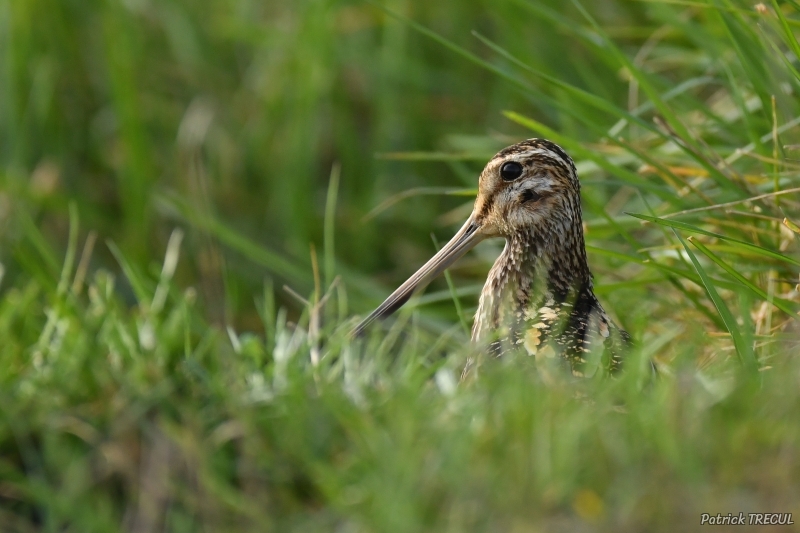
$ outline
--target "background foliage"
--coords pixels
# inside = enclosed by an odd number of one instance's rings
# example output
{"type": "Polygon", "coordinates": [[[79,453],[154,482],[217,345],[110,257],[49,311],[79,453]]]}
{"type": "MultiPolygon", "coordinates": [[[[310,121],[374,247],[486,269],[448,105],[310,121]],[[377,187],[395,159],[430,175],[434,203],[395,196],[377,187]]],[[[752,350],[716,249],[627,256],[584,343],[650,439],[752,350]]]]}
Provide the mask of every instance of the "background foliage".
{"type": "Polygon", "coordinates": [[[348,2],[343,0],[73,1],[0,2],[0,498],[0,522],[7,531],[298,530],[388,531],[693,530],[702,512],[794,511],[800,517],[797,350],[799,181],[800,6],[795,2],[597,0],[590,2],[502,0],[348,2]],[[477,383],[455,384],[468,349],[466,330],[484,277],[502,243],[484,243],[405,312],[360,344],[346,338],[355,316],[367,312],[435,250],[467,216],[481,165],[501,147],[530,136],[549,137],[574,155],[581,175],[590,261],[604,306],[639,342],[621,378],[575,382],[514,356],[487,366],[477,383]],[[657,381],[648,374],[649,358],[661,368],[657,381]]]}

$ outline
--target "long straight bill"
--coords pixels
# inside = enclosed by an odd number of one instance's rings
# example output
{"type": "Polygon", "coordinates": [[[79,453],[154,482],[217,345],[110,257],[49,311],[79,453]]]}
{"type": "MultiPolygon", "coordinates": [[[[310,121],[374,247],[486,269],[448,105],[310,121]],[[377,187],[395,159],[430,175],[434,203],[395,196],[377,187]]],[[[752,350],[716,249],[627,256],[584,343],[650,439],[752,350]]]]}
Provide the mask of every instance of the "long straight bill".
{"type": "Polygon", "coordinates": [[[360,336],[367,327],[374,321],[391,315],[407,302],[416,290],[424,288],[431,281],[439,275],[478,243],[484,239],[480,227],[474,220],[474,216],[470,216],[468,220],[449,242],[412,276],[399,287],[377,308],[358,325],[352,332],[352,336],[360,336]]]}

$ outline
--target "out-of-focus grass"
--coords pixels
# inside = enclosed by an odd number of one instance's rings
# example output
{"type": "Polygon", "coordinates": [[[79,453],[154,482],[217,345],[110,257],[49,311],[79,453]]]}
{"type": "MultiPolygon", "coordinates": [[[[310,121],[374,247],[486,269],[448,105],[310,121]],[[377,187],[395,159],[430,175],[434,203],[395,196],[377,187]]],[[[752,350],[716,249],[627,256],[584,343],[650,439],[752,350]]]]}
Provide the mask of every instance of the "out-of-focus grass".
{"type": "MultiPolygon", "coordinates": [[[[560,373],[542,373],[528,357],[510,357],[484,367],[479,380],[467,385],[456,383],[466,350],[449,341],[432,347],[418,337],[376,336],[355,345],[332,323],[319,332],[325,340],[318,365],[310,363],[318,344],[305,319],[295,328],[266,300],[261,307],[265,336],[208,329],[192,289],[180,291],[169,279],[180,242],[173,238],[162,275],[131,281],[145,290],[141,304],[132,311],[117,299],[112,275],[98,271],[85,289],[50,294],[34,281],[7,291],[0,308],[0,334],[5,338],[0,386],[2,460],[0,464],[0,522],[5,530],[145,531],[250,530],[303,531],[433,531],[564,530],[651,531],[698,530],[702,512],[797,511],[798,431],[797,359],[783,357],[755,379],[738,378],[737,361],[717,362],[707,372],[684,367],[653,381],[646,356],[674,338],[668,332],[632,356],[620,378],[575,381],[560,373]]],[[[695,347],[679,347],[685,358],[694,358],[695,347]]]]}
{"type": "Polygon", "coordinates": [[[524,1],[251,2],[246,0],[62,2],[31,0],[0,5],[0,409],[0,524],[5,531],[299,530],[406,531],[666,531],[699,529],[700,513],[796,512],[800,448],[797,340],[800,116],[799,7],[794,1],[758,4],[717,0],[681,3],[524,1]],[[475,383],[456,384],[469,349],[457,309],[468,315],[499,244],[484,244],[411,306],[358,344],[346,338],[354,313],[364,313],[433,252],[432,230],[443,238],[465,218],[481,164],[498,148],[532,135],[549,137],[572,153],[581,174],[588,248],[598,295],[639,344],[619,379],[575,381],[515,356],[488,365],[475,383]],[[648,373],[651,358],[661,369],[656,381],[648,373]]]}

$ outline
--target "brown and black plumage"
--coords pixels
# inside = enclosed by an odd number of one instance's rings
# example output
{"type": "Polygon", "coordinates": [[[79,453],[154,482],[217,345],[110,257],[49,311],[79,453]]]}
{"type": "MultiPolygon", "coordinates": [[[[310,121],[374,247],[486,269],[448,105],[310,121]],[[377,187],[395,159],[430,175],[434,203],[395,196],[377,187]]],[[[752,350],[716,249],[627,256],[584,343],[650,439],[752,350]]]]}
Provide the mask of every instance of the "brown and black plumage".
{"type": "Polygon", "coordinates": [[[478,243],[487,238],[498,237],[506,239],[505,248],[492,267],[482,291],[472,331],[472,341],[488,346],[492,354],[499,355],[511,349],[521,349],[536,357],[551,358],[559,356],[570,363],[573,373],[583,374],[586,361],[592,354],[598,355],[603,368],[613,371],[618,368],[629,337],[610,320],[594,294],[591,274],[587,263],[581,213],[580,186],[574,162],[558,145],[544,139],[529,139],[502,150],[489,161],[479,177],[479,191],[472,214],[455,236],[431,259],[393,293],[355,329],[358,335],[374,320],[390,315],[405,303],[415,291],[425,285],[478,243]]]}

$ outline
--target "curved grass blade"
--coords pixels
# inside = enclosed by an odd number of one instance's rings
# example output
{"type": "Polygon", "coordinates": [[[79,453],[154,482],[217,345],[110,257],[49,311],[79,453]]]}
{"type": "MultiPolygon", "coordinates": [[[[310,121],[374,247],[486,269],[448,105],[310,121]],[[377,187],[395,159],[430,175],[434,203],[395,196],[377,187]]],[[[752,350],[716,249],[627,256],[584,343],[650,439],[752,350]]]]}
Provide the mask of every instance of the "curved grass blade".
{"type": "Polygon", "coordinates": [[[337,162],[331,169],[325,207],[324,215],[323,234],[324,266],[325,286],[329,287],[333,281],[335,274],[335,220],[341,173],[341,165],[337,162]]]}
{"type": "Polygon", "coordinates": [[[394,205],[406,199],[418,196],[429,195],[458,196],[475,197],[478,193],[477,189],[470,189],[447,187],[417,187],[400,192],[389,197],[368,212],[361,220],[361,222],[366,222],[374,218],[394,205]]]}
{"type": "Polygon", "coordinates": [[[601,38],[609,51],[637,82],[639,86],[653,103],[658,112],[675,133],[675,142],[685,153],[708,171],[710,176],[721,187],[728,190],[740,192],[746,192],[740,185],[722,172],[704,155],[703,151],[689,131],[670,106],[665,103],[661,94],[651,81],[649,77],[642,69],[635,65],[588,12],[579,0],[572,0],[572,2],[601,38]]]}
{"type": "Polygon", "coordinates": [[[565,111],[569,113],[569,108],[561,103],[557,100],[550,97],[535,87],[495,66],[435,32],[411,19],[373,0],[371,3],[395,18],[403,22],[416,31],[426,36],[473,63],[509,81],[518,87],[536,96],[549,104],[565,111]]]}
{"type": "MultiPolygon", "coordinates": [[[[212,235],[229,248],[241,254],[250,260],[265,267],[271,272],[300,287],[313,287],[313,280],[308,273],[310,269],[297,262],[282,256],[235,230],[222,221],[211,216],[201,216],[181,199],[174,196],[163,195],[158,198],[178,216],[195,227],[212,235]]],[[[349,268],[343,263],[335,263],[336,271],[354,290],[349,294],[353,301],[362,302],[365,296],[370,299],[369,306],[384,293],[385,289],[368,278],[349,268]]]]}
{"type": "Polygon", "coordinates": [[[79,217],[77,207],[75,202],[70,202],[69,209],[69,233],[67,250],[60,277],[57,287],[57,293],[60,297],[66,294],[69,284],[69,278],[71,277],[75,262],[77,250],[77,243],[79,228],[79,217]]]}
{"type": "MultiPolygon", "coordinates": [[[[540,101],[560,110],[585,124],[589,127],[598,128],[595,124],[587,123],[585,119],[571,107],[566,105],[560,100],[551,97],[536,87],[514,76],[463,48],[424,26],[376,2],[372,2],[390,15],[407,24],[416,31],[434,40],[452,51],[487,70],[496,74],[536,97],[540,101]]],[[[513,63],[548,83],[566,91],[580,100],[600,110],[611,114],[618,118],[624,118],[663,138],[667,138],[662,131],[646,121],[589,92],[574,86],[547,74],[538,71],[520,61],[503,49],[479,34],[475,33],[476,37],[493,50],[513,63]]]]}
{"type": "Polygon", "coordinates": [[[730,242],[754,252],[760,255],[768,257],[772,259],[789,263],[796,266],[800,266],[800,261],[779,253],[748,242],[705,230],[689,224],[646,215],[630,213],[625,213],[631,216],[646,221],[655,223],[659,225],[717,238],[725,241],[730,242]]]}
{"type": "MultiPolygon", "coordinates": [[[[581,101],[590,105],[597,109],[613,115],[620,119],[624,119],[633,122],[660,137],[666,138],[662,131],[655,127],[649,122],[591,93],[535,69],[517,58],[503,48],[477,32],[473,32],[474,36],[496,53],[524,70],[536,76],[542,80],[556,87],[566,91],[581,101]]],[[[593,126],[583,121],[586,125],[593,126]]],[[[577,116],[575,118],[582,119],[577,116]]],[[[574,113],[569,113],[574,116],[574,113]]]]}
{"type": "Polygon", "coordinates": [[[700,277],[707,292],[717,310],[733,340],[736,351],[742,365],[745,369],[751,372],[757,371],[758,365],[751,346],[746,343],[737,323],[729,309],[717,291],[713,283],[695,256],[679,233],[673,227],[673,232],[681,243],[700,277]]]}
{"type": "Polygon", "coordinates": [[[667,201],[675,196],[671,192],[652,184],[637,174],[615,165],[604,158],[591,151],[587,150],[580,144],[533,119],[512,111],[504,111],[503,115],[510,120],[517,123],[566,147],[575,154],[592,161],[604,170],[613,175],[617,175],[621,179],[638,187],[645,188],[657,195],[663,200],[667,201]]]}
{"type": "Polygon", "coordinates": [[[131,286],[138,302],[140,306],[145,306],[150,301],[153,291],[147,289],[144,277],[138,273],[135,267],[127,260],[119,247],[111,240],[106,241],[107,246],[118,263],[131,286]]]}
{"type": "MultiPolygon", "coordinates": [[[[783,31],[783,35],[785,42],[791,49],[794,53],[796,57],[800,58],[800,45],[794,33],[790,27],[789,23],[777,1],[778,0],[772,0],[772,4],[774,9],[774,12],[780,22],[780,26],[783,31]]],[[[797,71],[792,68],[793,71],[796,75],[797,71]]]]}
{"type": "MultiPolygon", "coordinates": [[[[470,336],[470,328],[463,310],[460,299],[457,294],[455,285],[453,282],[449,269],[445,269],[444,274],[447,283],[451,298],[455,306],[458,318],[464,333],[466,336],[470,336]]],[[[440,246],[438,241],[435,236],[436,235],[431,234],[434,245],[437,251],[439,250],[440,246]]]]}
{"type": "Polygon", "coordinates": [[[690,236],[687,240],[700,250],[700,251],[715,263],[722,268],[743,285],[749,289],[761,298],[771,303],[788,314],[794,316],[798,314],[797,309],[792,309],[792,302],[779,298],[770,298],[768,294],[739,273],[731,266],[726,263],[703,244],[694,239],[690,236]]]}
{"type": "MultiPolygon", "coordinates": [[[[702,285],[702,280],[691,272],[659,263],[650,259],[645,259],[610,250],[604,249],[590,245],[586,245],[586,250],[590,252],[609,257],[620,259],[648,267],[652,267],[665,273],[689,280],[698,285],[702,285]]],[[[726,280],[712,279],[716,285],[726,289],[735,291],[741,289],[740,285],[726,280]]]]}
{"type": "Polygon", "coordinates": [[[33,260],[40,263],[40,269],[53,278],[57,278],[61,267],[52,248],[41,231],[37,226],[30,214],[22,208],[19,212],[18,221],[21,227],[25,239],[40,256],[40,257],[33,260]]]}
{"type": "Polygon", "coordinates": [[[282,256],[267,249],[263,246],[234,230],[221,221],[211,216],[202,216],[180,199],[172,197],[163,197],[161,198],[183,218],[196,227],[208,232],[228,246],[291,282],[307,286],[311,285],[311,280],[306,269],[300,267],[282,256]]]}
{"type": "MultiPolygon", "coordinates": [[[[769,66],[772,61],[771,55],[760,53],[762,49],[759,42],[758,36],[754,30],[757,26],[743,18],[741,12],[732,11],[725,11],[718,9],[713,12],[727,34],[733,49],[736,53],[740,64],[757,95],[762,101],[763,109],[769,109],[769,102],[772,91],[770,84],[771,79],[769,66]]],[[[736,7],[728,0],[713,0],[713,6],[720,8],[732,8],[736,7]]]]}
{"type": "Polygon", "coordinates": [[[424,162],[439,161],[449,162],[452,161],[469,161],[484,162],[490,159],[494,153],[482,153],[460,152],[461,153],[448,152],[407,151],[409,152],[380,152],[375,154],[375,158],[380,160],[424,162]]]}

